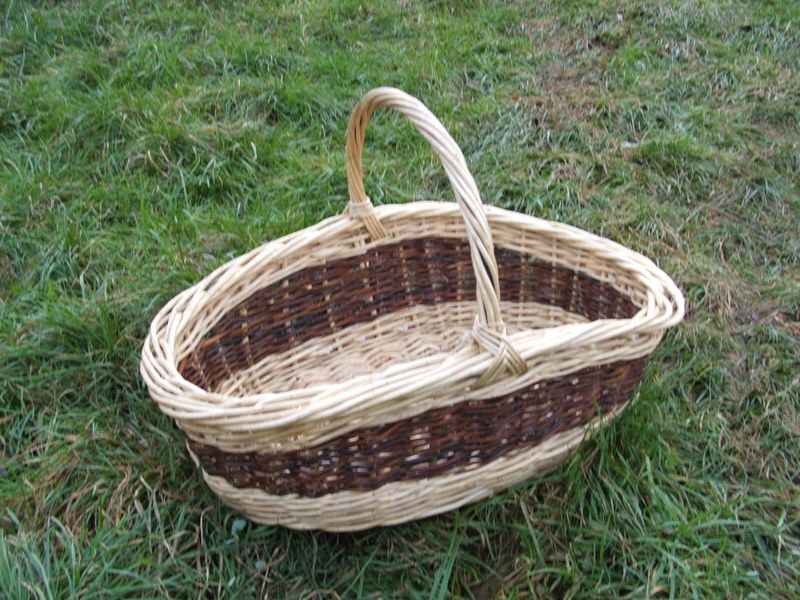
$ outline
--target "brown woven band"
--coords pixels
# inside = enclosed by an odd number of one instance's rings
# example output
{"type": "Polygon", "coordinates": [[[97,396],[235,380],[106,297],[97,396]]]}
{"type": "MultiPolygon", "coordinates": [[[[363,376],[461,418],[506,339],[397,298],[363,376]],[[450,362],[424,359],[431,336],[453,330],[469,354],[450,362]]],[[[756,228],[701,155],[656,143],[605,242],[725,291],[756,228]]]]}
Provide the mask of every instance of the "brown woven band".
{"type": "Polygon", "coordinates": [[[545,380],[506,396],[487,400],[471,401],[429,411],[412,418],[384,425],[354,431],[315,447],[275,453],[230,453],[189,439],[189,447],[199,459],[206,473],[224,478],[237,488],[258,488],[272,495],[295,494],[306,497],[317,497],[343,490],[369,491],[391,482],[422,479],[469,469],[488,463],[515,450],[535,446],[554,434],[584,425],[628,400],[639,380],[647,357],[635,360],[588,368],[565,376],[545,380]]]}
{"type": "MultiPolygon", "coordinates": [[[[256,292],[224,315],[195,348],[178,366],[185,379],[209,391],[215,391],[219,385],[235,373],[252,366],[271,354],[283,352],[311,339],[415,305],[429,305],[474,299],[475,281],[468,243],[458,238],[431,237],[406,240],[376,247],[363,255],[335,260],[324,265],[301,270],[256,292]]],[[[591,319],[632,317],[637,309],[629,299],[609,285],[582,273],[506,249],[496,248],[502,300],[544,303],[591,319]]]]}

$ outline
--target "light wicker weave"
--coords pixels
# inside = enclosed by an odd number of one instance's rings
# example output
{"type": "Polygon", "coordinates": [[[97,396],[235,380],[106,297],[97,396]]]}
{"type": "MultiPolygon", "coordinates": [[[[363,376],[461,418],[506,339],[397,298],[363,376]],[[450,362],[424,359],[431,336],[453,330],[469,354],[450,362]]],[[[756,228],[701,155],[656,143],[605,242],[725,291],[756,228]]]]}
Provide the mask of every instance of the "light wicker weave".
{"type": "Polygon", "coordinates": [[[255,521],[302,529],[355,530],[430,516],[480,499],[563,461],[591,429],[620,413],[630,399],[646,361],[666,330],[683,319],[684,301],[676,285],[648,259],[613,242],[575,228],[484,205],[459,148],[441,124],[416,98],[393,88],[378,88],[367,93],[351,114],[345,151],[350,200],[346,213],[266,244],[228,263],[169,302],[155,317],[143,349],[141,373],[155,402],[184,430],[192,457],[202,468],[206,482],[224,501],[255,521]],[[379,106],[402,112],[434,147],[448,175],[458,203],[419,202],[373,207],[363,188],[361,158],[367,122],[379,106]]]}

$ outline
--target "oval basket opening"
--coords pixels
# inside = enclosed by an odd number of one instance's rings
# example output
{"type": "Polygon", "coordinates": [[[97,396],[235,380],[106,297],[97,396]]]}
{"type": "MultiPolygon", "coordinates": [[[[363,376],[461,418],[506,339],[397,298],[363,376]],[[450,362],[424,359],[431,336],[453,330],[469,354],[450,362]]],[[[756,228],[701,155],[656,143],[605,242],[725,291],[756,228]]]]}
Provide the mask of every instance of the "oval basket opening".
{"type": "MultiPolygon", "coordinates": [[[[447,237],[424,237],[378,246],[361,255],[338,259],[318,266],[301,269],[258,290],[223,315],[179,365],[181,376],[206,390],[236,396],[242,396],[339,382],[377,372],[389,365],[454,351],[468,342],[476,311],[474,296],[475,282],[467,240],[447,237]]],[[[501,280],[501,299],[509,333],[601,319],[627,319],[639,310],[632,300],[609,284],[576,270],[510,249],[497,248],[496,253],[501,280]]]]}

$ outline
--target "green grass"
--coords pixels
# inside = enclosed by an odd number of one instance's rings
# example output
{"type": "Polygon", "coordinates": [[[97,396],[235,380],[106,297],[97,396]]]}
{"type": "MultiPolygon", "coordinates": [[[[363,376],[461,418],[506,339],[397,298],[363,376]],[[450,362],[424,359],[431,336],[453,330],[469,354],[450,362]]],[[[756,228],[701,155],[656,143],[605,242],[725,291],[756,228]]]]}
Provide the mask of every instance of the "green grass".
{"type": "MultiPolygon", "coordinates": [[[[5,0],[0,16],[0,597],[306,597],[489,598],[624,596],[797,598],[800,594],[800,116],[800,5],[792,2],[515,2],[301,2],[285,4],[168,1],[35,3],[5,0]],[[619,241],[654,258],[683,287],[690,308],[685,322],[667,336],[649,365],[636,405],[558,470],[481,503],[426,521],[349,536],[251,525],[215,500],[186,456],[181,434],[150,400],[138,376],[138,356],[149,321],[168,299],[223,262],[254,247],[341,211],[347,198],[342,144],[349,110],[363,92],[377,85],[396,85],[424,99],[460,143],[487,203],[573,224],[619,241]]],[[[400,120],[382,115],[369,130],[367,188],[376,202],[451,197],[444,174],[422,139],[400,120]]]]}

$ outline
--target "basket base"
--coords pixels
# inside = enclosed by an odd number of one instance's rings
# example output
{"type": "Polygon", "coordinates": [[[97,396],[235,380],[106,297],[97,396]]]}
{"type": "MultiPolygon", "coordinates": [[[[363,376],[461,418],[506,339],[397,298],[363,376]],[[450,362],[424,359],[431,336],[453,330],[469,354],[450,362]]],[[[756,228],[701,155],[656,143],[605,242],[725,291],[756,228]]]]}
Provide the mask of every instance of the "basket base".
{"type": "MultiPolygon", "coordinates": [[[[336,381],[348,381],[362,376],[380,374],[382,369],[426,357],[451,353],[472,342],[471,332],[478,304],[473,300],[433,305],[417,305],[404,309],[309,340],[296,348],[271,355],[251,367],[235,372],[220,384],[219,393],[240,396],[307,388],[336,381]]],[[[502,301],[501,305],[505,314],[508,334],[524,330],[541,330],[562,325],[587,322],[586,318],[558,307],[543,303],[502,301]]]]}

